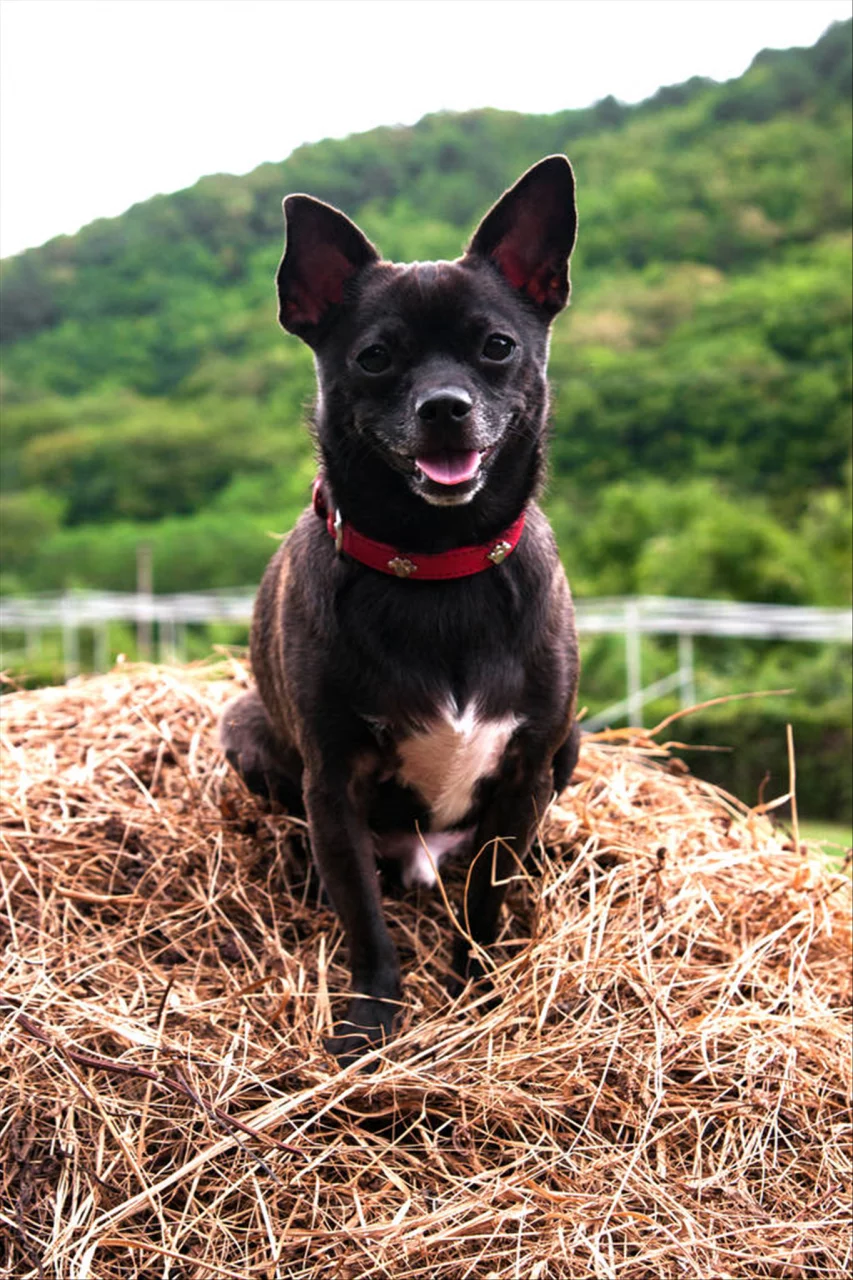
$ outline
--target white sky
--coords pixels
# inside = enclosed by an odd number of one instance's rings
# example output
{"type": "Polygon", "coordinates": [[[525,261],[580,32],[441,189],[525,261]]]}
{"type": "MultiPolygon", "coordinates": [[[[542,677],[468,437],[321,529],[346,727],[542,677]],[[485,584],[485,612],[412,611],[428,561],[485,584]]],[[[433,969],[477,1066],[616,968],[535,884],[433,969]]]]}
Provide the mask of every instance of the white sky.
{"type": "Polygon", "coordinates": [[[832,21],[851,16],[850,0],[193,0],[2,0],[0,7],[0,254],[9,255],[103,216],[117,215],[139,200],[186,187],[207,173],[245,173],[264,161],[284,159],[299,143],[366,130],[380,124],[413,123],[429,111],[490,106],[541,113],[588,105],[609,93],[629,103],[697,74],[723,80],[741,74],[759,48],[812,44],[832,21]]]}

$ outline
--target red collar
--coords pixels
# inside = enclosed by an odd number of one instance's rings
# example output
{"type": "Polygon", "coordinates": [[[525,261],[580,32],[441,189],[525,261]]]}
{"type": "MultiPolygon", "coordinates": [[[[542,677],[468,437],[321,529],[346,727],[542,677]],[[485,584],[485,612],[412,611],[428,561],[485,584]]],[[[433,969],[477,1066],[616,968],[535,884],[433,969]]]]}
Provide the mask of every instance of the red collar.
{"type": "Polygon", "coordinates": [[[442,580],[466,577],[501,564],[517,546],[525,525],[525,511],[497,538],[478,546],[466,546],[442,553],[404,553],[394,546],[377,541],[360,533],[341,518],[340,512],[327,503],[322,477],[318,476],[314,482],[312,499],[314,512],[325,521],[328,532],[335,540],[336,550],[371,568],[388,575],[419,580],[442,580]]]}

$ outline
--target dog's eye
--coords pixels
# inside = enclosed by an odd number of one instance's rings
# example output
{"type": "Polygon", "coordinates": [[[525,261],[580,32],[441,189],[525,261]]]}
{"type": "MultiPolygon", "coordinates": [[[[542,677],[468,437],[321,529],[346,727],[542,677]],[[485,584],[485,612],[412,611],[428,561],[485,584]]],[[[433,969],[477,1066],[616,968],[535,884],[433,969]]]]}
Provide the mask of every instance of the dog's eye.
{"type": "Polygon", "coordinates": [[[482,354],[486,359],[498,362],[505,361],[515,348],[515,342],[507,336],[499,333],[495,333],[488,336],[484,344],[482,354]]]}
{"type": "Polygon", "coordinates": [[[380,374],[388,370],[391,365],[391,355],[387,347],[378,343],[369,346],[361,351],[356,358],[357,362],[364,371],[370,374],[380,374]]]}

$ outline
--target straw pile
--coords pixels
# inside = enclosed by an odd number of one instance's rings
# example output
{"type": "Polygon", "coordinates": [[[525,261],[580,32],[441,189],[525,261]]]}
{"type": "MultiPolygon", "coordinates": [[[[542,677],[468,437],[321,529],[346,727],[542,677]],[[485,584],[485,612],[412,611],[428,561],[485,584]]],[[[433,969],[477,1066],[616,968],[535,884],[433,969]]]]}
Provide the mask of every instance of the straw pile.
{"type": "MultiPolygon", "coordinates": [[[[118,668],[111,675],[5,699],[3,906],[0,1261],[10,1276],[140,1280],[428,1278],[665,1277],[844,1277],[850,1263],[850,885],[757,817],[692,778],[643,738],[587,741],[575,781],[554,806],[541,835],[542,879],[519,876],[503,919],[496,983],[502,1002],[448,1001],[442,985],[453,925],[441,894],[406,895],[387,909],[407,972],[400,1034],[368,1071],[339,1070],[321,1046],[347,984],[338,929],[306,864],[304,827],[256,803],[224,764],[216,749],[216,711],[245,676],[236,664],[198,671],[118,668]]],[[[452,900],[462,873],[451,868],[444,880],[452,900]]]]}

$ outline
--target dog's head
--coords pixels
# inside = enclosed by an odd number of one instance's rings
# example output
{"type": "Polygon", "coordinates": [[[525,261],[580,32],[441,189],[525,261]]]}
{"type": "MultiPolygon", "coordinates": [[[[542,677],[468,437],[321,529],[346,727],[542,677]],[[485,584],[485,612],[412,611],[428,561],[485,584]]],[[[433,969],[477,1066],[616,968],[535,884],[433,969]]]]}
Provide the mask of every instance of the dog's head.
{"type": "Polygon", "coordinates": [[[532,470],[530,459],[538,454],[547,401],[545,376],[549,326],[569,297],[568,263],[576,232],[573,174],[567,159],[553,155],[531,168],[486,214],[463,257],[456,261],[399,265],[381,261],[375,248],[349,219],[332,207],[305,195],[292,195],[284,201],[288,242],[277,276],[280,323],[314,349],[318,378],[318,433],[325,456],[382,468],[421,500],[438,507],[466,505],[494,477],[532,470]]]}

